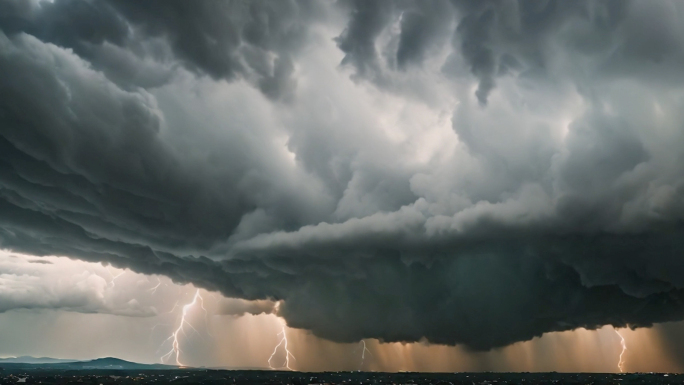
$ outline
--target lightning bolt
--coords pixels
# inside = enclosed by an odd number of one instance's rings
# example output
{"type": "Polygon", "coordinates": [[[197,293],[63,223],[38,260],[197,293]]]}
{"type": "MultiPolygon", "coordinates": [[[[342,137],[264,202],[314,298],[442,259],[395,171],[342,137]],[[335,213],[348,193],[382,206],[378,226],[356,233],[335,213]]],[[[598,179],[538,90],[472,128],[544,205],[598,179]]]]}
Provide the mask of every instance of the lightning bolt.
{"type": "MultiPolygon", "coordinates": [[[[281,331],[276,335],[281,337],[280,341],[275,347],[273,352],[268,360],[269,367],[274,370],[277,369],[287,368],[289,370],[293,370],[290,365],[290,358],[296,360],[293,354],[289,351],[288,347],[288,343],[286,331],[286,324],[283,318],[279,318],[281,325],[281,331]],[[272,365],[272,361],[280,346],[283,346],[285,353],[285,361],[283,366],[277,368],[272,365]]],[[[280,303],[279,301],[275,306],[274,313],[276,315],[279,313],[280,303]]]]}
{"type": "Polygon", "coordinates": [[[178,299],[174,304],[174,305],[171,310],[167,311],[169,312],[162,313],[165,314],[169,314],[173,313],[173,312],[178,306],[178,301],[179,303],[178,299]]]}
{"type": "Polygon", "coordinates": [[[620,337],[621,341],[622,350],[619,357],[618,368],[620,372],[624,372],[624,365],[625,363],[623,357],[624,354],[627,349],[626,344],[626,342],[623,336],[619,333],[617,329],[614,329],[615,333],[620,337]]]}
{"type": "Polygon", "coordinates": [[[116,275],[114,275],[110,270],[108,265],[106,268],[106,269],[108,273],[112,276],[112,278],[110,282],[111,284],[111,288],[114,288],[115,286],[115,280],[125,273],[127,271],[125,270],[116,275]]]}
{"type": "Polygon", "coordinates": [[[285,322],[282,318],[280,319],[282,327],[281,330],[277,335],[281,337],[280,341],[275,347],[273,352],[268,360],[269,367],[274,370],[277,369],[287,368],[289,370],[293,370],[290,364],[290,358],[297,360],[288,349],[288,342],[286,332],[286,326],[285,322]],[[285,361],[283,366],[277,368],[272,365],[272,361],[278,349],[282,345],[285,352],[285,361]]]}
{"type": "Polygon", "coordinates": [[[158,282],[157,285],[147,290],[149,291],[153,294],[155,294],[157,290],[160,287],[161,283],[161,279],[160,281],[159,277],[156,277],[158,282]]]}
{"type": "Polygon", "coordinates": [[[368,352],[372,357],[373,355],[370,351],[366,346],[365,340],[361,340],[360,342],[362,345],[361,365],[362,368],[365,360],[365,353],[368,352]]]}
{"type": "Polygon", "coordinates": [[[186,366],[180,361],[180,354],[181,352],[179,338],[180,334],[186,335],[185,326],[190,327],[193,331],[198,332],[189,322],[186,318],[192,307],[196,305],[198,301],[200,302],[202,309],[204,309],[206,315],[206,310],[203,305],[203,298],[201,297],[199,289],[197,289],[192,301],[182,307],[181,319],[178,328],[163,342],[171,341],[172,345],[171,349],[161,357],[161,362],[164,363],[164,361],[175,355],[175,360],[177,365],[182,367],[186,366]]]}

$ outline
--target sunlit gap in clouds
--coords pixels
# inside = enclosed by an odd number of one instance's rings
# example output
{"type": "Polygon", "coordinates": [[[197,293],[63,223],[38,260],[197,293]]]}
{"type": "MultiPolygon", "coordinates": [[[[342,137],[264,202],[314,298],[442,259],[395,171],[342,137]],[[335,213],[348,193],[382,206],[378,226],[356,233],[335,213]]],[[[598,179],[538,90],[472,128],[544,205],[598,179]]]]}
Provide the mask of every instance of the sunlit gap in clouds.
{"type": "Polygon", "coordinates": [[[464,348],[416,343],[382,343],[372,338],[353,344],[335,343],[318,338],[306,331],[287,327],[284,319],[277,316],[277,310],[268,310],[268,304],[256,303],[255,309],[267,309],[261,314],[225,315],[229,298],[188,285],[177,284],[162,276],[148,276],[110,266],[59,257],[37,257],[2,251],[0,255],[0,282],[5,290],[0,295],[0,323],[17,327],[17,333],[0,335],[0,356],[41,355],[83,359],[111,356],[143,362],[162,362],[190,366],[258,368],[279,367],[301,370],[456,371],[589,371],[594,372],[627,371],[677,371],[682,370],[663,348],[658,332],[652,329],[621,329],[618,336],[612,327],[607,326],[595,331],[580,329],[573,331],[546,334],[542,337],[487,352],[472,352],[464,348]],[[45,324],[40,317],[30,317],[37,312],[52,312],[55,321],[45,324]],[[84,338],[70,338],[74,330],[81,332],[84,338]],[[622,337],[629,349],[623,351],[622,337]]]}

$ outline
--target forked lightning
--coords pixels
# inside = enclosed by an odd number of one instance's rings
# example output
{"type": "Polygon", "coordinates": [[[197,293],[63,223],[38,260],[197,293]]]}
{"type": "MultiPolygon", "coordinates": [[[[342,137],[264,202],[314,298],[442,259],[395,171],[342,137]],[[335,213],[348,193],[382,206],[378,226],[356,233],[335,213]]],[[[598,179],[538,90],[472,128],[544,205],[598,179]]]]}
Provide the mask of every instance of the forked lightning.
{"type": "MultiPolygon", "coordinates": [[[[289,370],[293,370],[290,364],[290,359],[296,360],[293,354],[289,351],[288,347],[288,343],[286,331],[286,324],[283,318],[278,318],[281,323],[281,331],[277,335],[281,337],[280,341],[275,347],[273,352],[268,360],[269,367],[274,370],[277,369],[281,369],[285,368],[289,370]],[[274,357],[278,350],[278,349],[282,345],[285,352],[285,361],[283,365],[279,367],[274,367],[272,363],[274,357]]],[[[277,316],[279,310],[280,302],[278,302],[275,307],[275,313],[277,316]]]]}
{"type": "Polygon", "coordinates": [[[180,347],[179,336],[181,332],[185,335],[185,326],[188,326],[196,332],[198,331],[190,324],[186,318],[191,308],[196,305],[199,300],[200,306],[204,310],[206,316],[206,310],[204,307],[204,301],[200,294],[199,288],[197,290],[192,301],[182,307],[181,319],[178,328],[163,342],[172,341],[172,345],[171,350],[161,357],[161,362],[164,363],[164,361],[175,355],[175,361],[178,366],[185,366],[180,360],[180,355],[181,351],[180,347]]]}

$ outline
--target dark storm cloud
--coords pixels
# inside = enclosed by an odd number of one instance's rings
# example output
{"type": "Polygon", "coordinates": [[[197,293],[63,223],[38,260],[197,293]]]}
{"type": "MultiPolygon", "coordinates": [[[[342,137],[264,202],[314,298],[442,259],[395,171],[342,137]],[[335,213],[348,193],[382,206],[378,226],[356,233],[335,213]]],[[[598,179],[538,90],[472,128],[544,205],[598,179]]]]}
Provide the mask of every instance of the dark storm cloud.
{"type": "Polygon", "coordinates": [[[111,4],[119,10],[136,26],[142,29],[143,33],[150,36],[162,36],[167,38],[174,53],[189,67],[218,79],[232,79],[239,76],[256,76],[258,87],[269,97],[277,98],[291,94],[296,83],[292,77],[294,66],[292,56],[308,37],[307,27],[318,15],[320,8],[316,2],[230,1],[210,1],[195,3],[180,1],[155,1],[142,3],[126,1],[112,0],[111,4]]]}
{"type": "Polygon", "coordinates": [[[133,42],[133,32],[128,21],[106,2],[100,1],[83,1],[61,0],[54,2],[8,1],[3,3],[4,8],[0,14],[0,28],[8,35],[24,32],[37,37],[44,41],[72,49],[81,56],[87,58],[94,66],[103,70],[112,78],[125,85],[133,84],[146,87],[157,86],[166,82],[171,75],[169,69],[161,68],[157,63],[153,71],[146,62],[152,60],[163,61],[159,47],[147,47],[133,42]],[[131,45],[132,50],[120,48],[131,45]]]}
{"type": "Polygon", "coordinates": [[[206,1],[195,3],[183,1],[161,1],[137,2],[113,0],[101,1],[58,0],[53,3],[45,2],[31,6],[29,2],[7,1],[0,19],[0,27],[8,34],[26,32],[48,42],[71,48],[123,84],[131,83],[145,87],[158,86],[169,80],[170,74],[168,49],[184,66],[201,74],[206,74],[216,79],[248,78],[267,96],[274,99],[290,97],[296,86],[293,57],[307,39],[309,25],[322,16],[322,7],[318,2],[270,1],[206,1]],[[162,73],[154,73],[149,67],[151,61],[156,62],[157,70],[162,69],[162,73]],[[161,44],[154,38],[162,38],[166,45],[161,44]]]}
{"type": "MultiPolygon", "coordinates": [[[[3,164],[0,210],[3,214],[3,247],[21,249],[28,253],[68,255],[91,260],[109,260],[116,266],[128,266],[150,274],[157,270],[183,282],[209,275],[220,275],[211,261],[188,257],[179,259],[177,252],[184,249],[198,257],[197,250],[209,250],[214,243],[227,239],[233,233],[243,215],[264,204],[270,197],[254,196],[249,189],[280,188],[285,197],[289,194],[274,175],[286,175],[271,164],[262,169],[239,155],[246,142],[237,135],[206,156],[216,164],[216,168],[204,168],[204,156],[199,164],[185,158],[162,140],[161,118],[149,93],[122,91],[98,73],[88,69],[86,63],[54,46],[46,45],[28,35],[19,34],[11,40],[3,36],[0,63],[3,73],[16,73],[0,80],[1,94],[5,97],[0,114],[3,130],[0,155],[3,164]]],[[[243,295],[229,280],[217,279],[213,287],[234,295],[243,295]]],[[[245,155],[266,161],[273,158],[267,146],[262,153],[253,151],[245,155]]],[[[280,211],[296,208],[302,196],[292,198],[280,211]]],[[[287,219],[295,223],[299,214],[287,219]]]]}
{"type": "MultiPolygon", "coordinates": [[[[457,252],[449,257],[437,258],[430,265],[402,263],[397,256],[367,258],[363,272],[355,281],[340,277],[326,284],[318,282],[318,290],[303,291],[286,302],[281,312],[292,326],[310,329],[317,335],[339,341],[352,342],[362,335],[388,341],[415,341],[423,338],[436,343],[452,344],[457,341],[475,349],[485,349],[539,336],[541,331],[566,330],[581,327],[592,329],[608,323],[618,326],[649,326],[654,322],[678,319],[682,316],[681,304],[683,292],[660,282],[649,282],[648,278],[625,277],[625,281],[634,280],[642,288],[650,283],[657,293],[641,296],[628,295],[616,284],[606,284],[587,287],[575,269],[559,260],[569,256],[552,248],[574,250],[569,241],[548,240],[549,245],[520,244],[516,242],[501,242],[500,246],[483,246],[457,252]]],[[[601,247],[583,246],[577,248],[596,257],[600,256],[601,247]]],[[[613,241],[623,248],[639,243],[619,239],[613,241]]],[[[644,248],[657,248],[659,243],[653,242],[644,248]]],[[[632,253],[623,256],[638,257],[638,253],[632,253]]],[[[597,239],[597,243],[611,243],[597,239]]]]}
{"type": "Polygon", "coordinates": [[[422,3],[413,3],[409,8],[405,10],[401,16],[400,33],[396,54],[396,60],[399,68],[404,69],[411,64],[421,64],[427,54],[441,34],[445,33],[453,17],[452,10],[447,1],[430,1],[422,3]]]}
{"type": "Polygon", "coordinates": [[[199,191],[192,175],[159,140],[160,120],[149,97],[142,93],[127,93],[110,84],[102,87],[97,82],[104,81],[103,77],[84,68],[78,60],[40,43],[26,35],[18,35],[13,42],[4,39],[1,67],[4,73],[16,73],[14,77],[4,77],[0,84],[5,100],[2,109],[3,138],[0,144],[3,158],[9,166],[3,180],[14,189],[2,189],[6,201],[38,213],[60,207],[70,209],[65,214],[91,224],[106,232],[107,228],[132,234],[146,230],[171,243],[174,223],[163,219],[174,217],[183,223],[198,213],[207,224],[206,228],[197,228],[194,234],[186,233],[183,238],[200,240],[203,236],[214,237],[213,231],[229,233],[237,225],[242,205],[249,205],[241,198],[225,191],[219,196],[199,191]],[[196,213],[189,213],[189,202],[183,199],[191,199],[196,213]],[[52,65],[61,66],[62,72],[54,72],[52,65]],[[217,209],[225,213],[219,216],[210,214],[217,209]],[[97,142],[107,144],[101,148],[92,147],[97,142]],[[39,97],[61,102],[47,103],[39,97]],[[36,205],[36,201],[43,201],[46,206],[36,205]],[[157,188],[164,181],[164,189],[157,188]],[[233,212],[233,216],[223,215],[233,212]]]}
{"type": "MultiPolygon", "coordinates": [[[[384,2],[349,2],[350,20],[342,34],[336,39],[339,47],[345,54],[342,64],[353,65],[358,77],[365,78],[387,87],[387,72],[393,68],[404,70],[408,64],[420,65],[431,48],[445,43],[450,32],[455,49],[454,56],[444,67],[446,73],[457,72],[456,77],[463,74],[451,67],[462,58],[464,67],[480,81],[475,94],[481,104],[486,104],[489,93],[496,87],[496,78],[511,71],[522,72],[529,76],[538,76],[546,71],[547,61],[554,53],[554,47],[559,41],[548,38],[566,28],[580,25],[589,31],[570,36],[568,41],[579,54],[608,48],[617,36],[613,34],[623,21],[629,1],[592,0],[569,2],[560,0],[538,1],[507,1],[487,0],[478,2],[467,0],[440,1],[436,0],[420,3],[408,1],[384,2]],[[388,33],[396,22],[400,33],[396,39],[378,39],[382,33],[388,33]],[[380,62],[381,52],[388,52],[385,69],[380,62]]],[[[665,36],[653,37],[659,42],[649,48],[641,43],[642,38],[633,36],[627,46],[635,45],[653,51],[635,55],[642,58],[648,55],[664,55],[654,51],[676,47],[663,47],[673,40],[667,32],[665,36]]]]}
{"type": "Polygon", "coordinates": [[[684,134],[681,5],[675,2],[552,1],[356,2],[135,2],[109,1],[39,3],[2,2],[0,51],[0,155],[0,247],[37,255],[64,255],[162,275],[235,297],[226,314],[273,312],[273,301],[284,300],[276,312],[291,324],[337,342],[376,338],[386,341],[427,341],[486,349],[528,339],[550,331],[606,325],[638,327],[683,318],[684,253],[684,134]],[[323,69],[332,54],[378,87],[349,84],[346,75],[323,69]],[[452,116],[446,131],[430,131],[424,115],[438,115],[452,116]],[[263,95],[237,81],[223,81],[243,78],[263,95]],[[268,102],[290,94],[289,103],[268,102]],[[647,45],[642,31],[657,41],[647,45]],[[453,103],[439,100],[447,92],[453,103]],[[432,149],[450,143],[442,152],[432,149]]]}
{"type": "Polygon", "coordinates": [[[340,36],[336,39],[338,46],[345,54],[342,64],[351,64],[356,68],[357,72],[360,76],[371,76],[374,71],[377,71],[377,65],[378,54],[375,44],[375,40],[391,18],[394,2],[362,1],[352,1],[350,4],[350,20],[348,26],[340,36]]]}
{"type": "Polygon", "coordinates": [[[553,44],[548,38],[562,29],[573,23],[582,22],[592,33],[579,37],[578,44],[587,44],[589,39],[599,40],[589,43],[596,45],[595,49],[605,43],[604,39],[618,26],[629,1],[583,1],[569,2],[553,0],[545,1],[488,1],[476,2],[455,0],[454,4],[463,16],[459,22],[454,38],[454,44],[460,44],[460,50],[473,75],[480,79],[476,95],[481,104],[486,104],[490,92],[495,86],[497,76],[511,70],[524,70],[532,75],[545,72],[553,44]]]}
{"type": "Polygon", "coordinates": [[[59,45],[75,49],[79,52],[88,44],[100,44],[106,41],[119,45],[124,44],[129,35],[129,28],[125,20],[115,13],[114,9],[105,2],[63,0],[56,2],[43,2],[37,5],[37,2],[8,0],[2,4],[3,11],[0,21],[3,30],[7,33],[26,32],[42,39],[59,45]]]}
{"type": "Polygon", "coordinates": [[[335,40],[339,48],[345,55],[341,64],[354,67],[356,77],[370,80],[380,85],[388,86],[387,67],[393,70],[406,70],[408,66],[420,66],[430,51],[446,41],[450,25],[453,20],[453,8],[447,0],[432,0],[420,3],[412,2],[350,1],[341,3],[349,15],[349,20],[345,29],[335,40]],[[385,41],[380,38],[393,23],[399,23],[399,35],[385,41]]]}

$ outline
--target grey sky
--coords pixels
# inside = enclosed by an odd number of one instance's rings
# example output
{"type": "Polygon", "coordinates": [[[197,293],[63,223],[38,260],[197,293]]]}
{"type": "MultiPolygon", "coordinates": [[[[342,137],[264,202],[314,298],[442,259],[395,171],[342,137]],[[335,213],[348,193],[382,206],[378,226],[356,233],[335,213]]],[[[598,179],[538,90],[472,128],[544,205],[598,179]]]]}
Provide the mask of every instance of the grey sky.
{"type": "MultiPolygon", "coordinates": [[[[578,328],[639,327],[683,319],[684,273],[682,220],[684,216],[684,90],[684,5],[677,1],[374,1],[187,1],[57,0],[53,2],[0,0],[0,161],[0,247],[34,256],[59,255],[165,277],[241,300],[283,301],[278,313],[291,326],[330,341],[353,344],[365,338],[393,342],[427,341],[482,351],[531,339],[544,333],[578,328]]],[[[28,306],[115,314],[136,312],[65,293],[50,303],[23,298],[28,306]]],[[[260,312],[267,307],[235,303],[232,312],[260,312]]],[[[2,291],[2,301],[18,301],[2,291]]]]}

